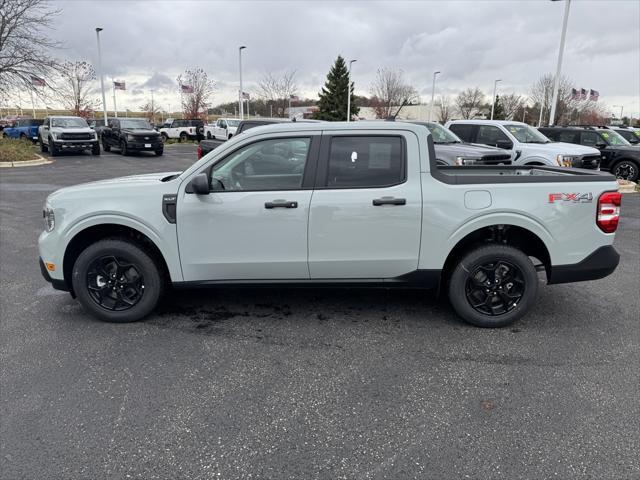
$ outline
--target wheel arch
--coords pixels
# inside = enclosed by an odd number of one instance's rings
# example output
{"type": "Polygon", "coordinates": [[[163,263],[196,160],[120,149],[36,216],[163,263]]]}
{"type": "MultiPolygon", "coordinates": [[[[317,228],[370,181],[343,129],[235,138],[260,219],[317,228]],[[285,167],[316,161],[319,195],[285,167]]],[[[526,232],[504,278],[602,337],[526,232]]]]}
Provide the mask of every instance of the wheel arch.
{"type": "Polygon", "coordinates": [[[127,225],[116,223],[100,223],[85,227],[77,231],[66,245],[63,258],[63,279],[73,295],[71,278],[73,266],[81,252],[90,245],[100,240],[108,238],[117,238],[129,241],[141,247],[151,254],[152,258],[157,262],[162,275],[165,275],[169,281],[171,277],[170,270],[163,253],[156,243],[146,234],[142,230],[127,225]]]}

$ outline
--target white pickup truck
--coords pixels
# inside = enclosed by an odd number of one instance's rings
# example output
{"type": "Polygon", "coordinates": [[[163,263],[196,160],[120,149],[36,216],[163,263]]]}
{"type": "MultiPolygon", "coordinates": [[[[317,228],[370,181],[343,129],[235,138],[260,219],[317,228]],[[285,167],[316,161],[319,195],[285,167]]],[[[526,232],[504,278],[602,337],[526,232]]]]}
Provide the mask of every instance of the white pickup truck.
{"type": "Polygon", "coordinates": [[[553,142],[538,131],[525,123],[513,121],[491,120],[456,120],[447,122],[445,126],[466,142],[486,145],[500,148],[512,152],[512,161],[514,165],[544,165],[596,169],[600,166],[601,154],[597,149],[570,143],[553,142]]]}
{"type": "Polygon", "coordinates": [[[460,317],[477,326],[494,327],[511,324],[535,304],[538,285],[537,269],[545,271],[547,284],[599,279],[613,272],[620,259],[612,244],[618,223],[621,199],[614,176],[602,172],[541,166],[483,166],[437,167],[432,136],[425,126],[397,122],[289,123],[254,128],[224,143],[183,172],[148,174],[102,181],[61,189],[48,196],[44,209],[45,230],[38,239],[42,275],[56,288],[70,291],[90,313],[101,319],[116,322],[136,321],[151,313],[167,287],[213,286],[222,284],[320,285],[441,288],[460,317]]]}
{"type": "Polygon", "coordinates": [[[218,118],[214,124],[207,124],[204,128],[204,132],[207,139],[227,140],[231,138],[235,135],[240,122],[240,120],[238,119],[218,118]]]}

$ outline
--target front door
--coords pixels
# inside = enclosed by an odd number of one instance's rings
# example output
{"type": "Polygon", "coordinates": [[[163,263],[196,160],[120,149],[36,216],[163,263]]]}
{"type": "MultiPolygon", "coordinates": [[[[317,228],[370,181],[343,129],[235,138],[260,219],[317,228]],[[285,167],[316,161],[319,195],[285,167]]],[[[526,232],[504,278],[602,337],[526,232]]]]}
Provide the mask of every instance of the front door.
{"type": "Polygon", "coordinates": [[[309,225],[309,265],[311,280],[346,279],[381,279],[398,277],[414,271],[418,268],[422,211],[421,177],[417,137],[411,132],[396,133],[360,131],[352,135],[324,135],[318,165],[318,184],[312,198],[309,225]]]}
{"type": "Polygon", "coordinates": [[[314,171],[320,137],[316,132],[292,135],[253,141],[238,148],[207,170],[210,181],[210,195],[198,195],[181,189],[177,212],[178,237],[184,281],[210,281],[223,280],[256,281],[271,279],[292,280],[309,280],[307,260],[307,229],[314,171]]]}

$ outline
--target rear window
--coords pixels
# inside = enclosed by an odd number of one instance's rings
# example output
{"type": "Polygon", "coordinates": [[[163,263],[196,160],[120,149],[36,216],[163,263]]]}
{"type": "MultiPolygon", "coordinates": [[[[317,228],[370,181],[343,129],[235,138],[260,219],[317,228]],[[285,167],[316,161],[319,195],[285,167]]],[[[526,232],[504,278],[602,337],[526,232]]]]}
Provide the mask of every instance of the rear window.
{"type": "Polygon", "coordinates": [[[466,124],[453,124],[448,128],[453,132],[465,142],[470,143],[473,141],[472,137],[473,133],[474,125],[466,124]]]}
{"type": "Polygon", "coordinates": [[[403,139],[399,136],[347,136],[343,137],[333,137],[331,141],[326,186],[332,188],[370,188],[390,186],[402,183],[405,179],[405,156],[403,139]]]}

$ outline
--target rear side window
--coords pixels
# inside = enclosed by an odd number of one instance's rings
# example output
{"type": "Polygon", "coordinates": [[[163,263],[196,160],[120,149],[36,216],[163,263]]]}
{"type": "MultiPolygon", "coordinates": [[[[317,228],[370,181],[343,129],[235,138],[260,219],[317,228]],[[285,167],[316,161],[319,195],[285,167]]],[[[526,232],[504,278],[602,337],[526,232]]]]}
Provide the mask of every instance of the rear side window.
{"type": "Polygon", "coordinates": [[[550,139],[554,141],[559,141],[560,133],[560,131],[555,129],[546,129],[542,128],[538,130],[541,132],[539,133],[541,133],[550,139]]]}
{"type": "Polygon", "coordinates": [[[473,135],[474,125],[464,124],[453,124],[448,128],[453,132],[465,142],[469,143],[473,142],[473,135]]]}
{"type": "Polygon", "coordinates": [[[399,136],[347,136],[332,138],[329,152],[328,167],[326,186],[330,188],[367,188],[391,186],[401,183],[405,180],[405,155],[403,139],[399,136]]]}
{"type": "Polygon", "coordinates": [[[575,131],[562,131],[558,137],[558,141],[562,142],[579,144],[580,143],[579,136],[579,132],[575,131]]]}

